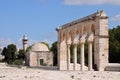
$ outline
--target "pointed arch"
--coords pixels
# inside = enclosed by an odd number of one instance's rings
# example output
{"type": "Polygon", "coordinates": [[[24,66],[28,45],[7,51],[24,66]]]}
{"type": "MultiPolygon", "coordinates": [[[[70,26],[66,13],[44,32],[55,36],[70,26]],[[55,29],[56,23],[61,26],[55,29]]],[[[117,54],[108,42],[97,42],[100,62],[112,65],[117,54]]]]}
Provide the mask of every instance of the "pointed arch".
{"type": "Polygon", "coordinates": [[[68,33],[68,38],[71,38],[72,34],[71,29],[68,33]]]}
{"type": "Polygon", "coordinates": [[[92,23],[91,28],[91,32],[94,33],[95,33],[95,27],[92,23]]]}
{"type": "Polygon", "coordinates": [[[82,34],[85,34],[86,33],[86,29],[85,25],[82,29],[82,34]]]}
{"type": "Polygon", "coordinates": [[[61,41],[62,39],[62,42],[65,38],[65,33],[62,33],[61,41]]]}
{"type": "Polygon", "coordinates": [[[77,36],[79,33],[78,29],[76,27],[74,32],[75,36],[77,36]]]}

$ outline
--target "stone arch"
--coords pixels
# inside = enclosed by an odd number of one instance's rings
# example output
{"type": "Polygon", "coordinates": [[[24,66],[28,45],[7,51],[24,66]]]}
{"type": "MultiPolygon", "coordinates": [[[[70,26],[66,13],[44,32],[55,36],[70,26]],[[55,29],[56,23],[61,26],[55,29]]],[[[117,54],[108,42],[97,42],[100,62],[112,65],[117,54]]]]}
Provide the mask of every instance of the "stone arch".
{"type": "Polygon", "coordinates": [[[92,23],[90,30],[92,31],[90,32],[95,34],[95,27],[92,23]]]}
{"type": "Polygon", "coordinates": [[[80,35],[79,37],[79,32],[78,28],[75,28],[74,31],[74,38],[75,38],[79,39],[80,35]]]}
{"type": "Polygon", "coordinates": [[[74,34],[76,37],[79,33],[78,29],[76,28],[75,27],[74,34]]]}
{"type": "Polygon", "coordinates": [[[87,31],[85,26],[83,26],[82,29],[82,34],[85,34],[86,32],[87,31]]]}
{"type": "Polygon", "coordinates": [[[71,29],[68,33],[68,39],[72,37],[72,34],[71,29]]]}
{"type": "Polygon", "coordinates": [[[61,40],[63,41],[65,38],[65,33],[62,33],[61,40]]]}

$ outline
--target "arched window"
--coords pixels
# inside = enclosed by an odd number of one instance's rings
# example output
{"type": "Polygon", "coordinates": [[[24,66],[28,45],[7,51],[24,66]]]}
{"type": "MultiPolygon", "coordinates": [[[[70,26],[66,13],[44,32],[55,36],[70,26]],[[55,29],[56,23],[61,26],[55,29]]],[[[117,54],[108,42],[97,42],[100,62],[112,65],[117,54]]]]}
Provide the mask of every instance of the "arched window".
{"type": "Polygon", "coordinates": [[[68,38],[71,38],[72,34],[71,31],[69,31],[68,36],[68,38]]]}
{"type": "Polygon", "coordinates": [[[77,28],[75,30],[75,36],[78,35],[79,32],[77,28]]]}
{"type": "Polygon", "coordinates": [[[82,29],[82,34],[85,34],[86,32],[86,28],[84,26],[82,29]]]}
{"type": "Polygon", "coordinates": [[[95,33],[95,28],[93,24],[91,26],[91,31],[94,35],[95,33]]]}
{"type": "Polygon", "coordinates": [[[61,40],[62,38],[62,42],[65,38],[65,33],[63,33],[62,36],[61,40]]]}

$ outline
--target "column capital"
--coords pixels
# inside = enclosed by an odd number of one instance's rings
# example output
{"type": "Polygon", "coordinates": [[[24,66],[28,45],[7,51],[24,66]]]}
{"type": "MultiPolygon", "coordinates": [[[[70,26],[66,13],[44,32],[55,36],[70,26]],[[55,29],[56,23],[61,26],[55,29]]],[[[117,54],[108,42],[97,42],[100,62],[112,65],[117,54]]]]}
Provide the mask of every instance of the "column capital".
{"type": "Polygon", "coordinates": [[[73,47],[76,48],[77,48],[77,44],[73,44],[73,47]]]}
{"type": "Polygon", "coordinates": [[[85,35],[83,35],[80,39],[80,44],[84,44],[85,42],[85,35]]]}
{"type": "Polygon", "coordinates": [[[89,42],[87,43],[92,43],[94,38],[94,35],[92,34],[90,34],[87,40],[89,42]]]}
{"type": "Polygon", "coordinates": [[[71,45],[72,41],[70,39],[66,41],[67,46],[68,45],[71,45]]]}
{"type": "Polygon", "coordinates": [[[75,46],[78,44],[73,42],[72,41],[72,45],[75,46]]]}
{"type": "Polygon", "coordinates": [[[76,38],[74,38],[72,42],[73,46],[74,45],[78,44],[78,39],[76,38]]]}

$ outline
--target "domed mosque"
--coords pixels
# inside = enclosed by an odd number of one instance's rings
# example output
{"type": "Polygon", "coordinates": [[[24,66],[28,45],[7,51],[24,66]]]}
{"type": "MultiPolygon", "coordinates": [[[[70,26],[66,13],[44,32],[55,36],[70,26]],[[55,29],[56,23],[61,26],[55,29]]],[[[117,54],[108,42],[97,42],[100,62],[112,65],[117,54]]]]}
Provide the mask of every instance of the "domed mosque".
{"type": "MultiPolygon", "coordinates": [[[[32,46],[26,54],[26,65],[27,65],[31,67],[47,66],[52,66],[53,64],[53,53],[49,51],[48,46],[41,42],[39,42],[32,45],[32,46]]],[[[25,44],[29,41],[28,40],[25,35],[23,38],[23,48],[27,49],[24,47],[28,47],[26,45],[28,44],[25,44]]]]}

